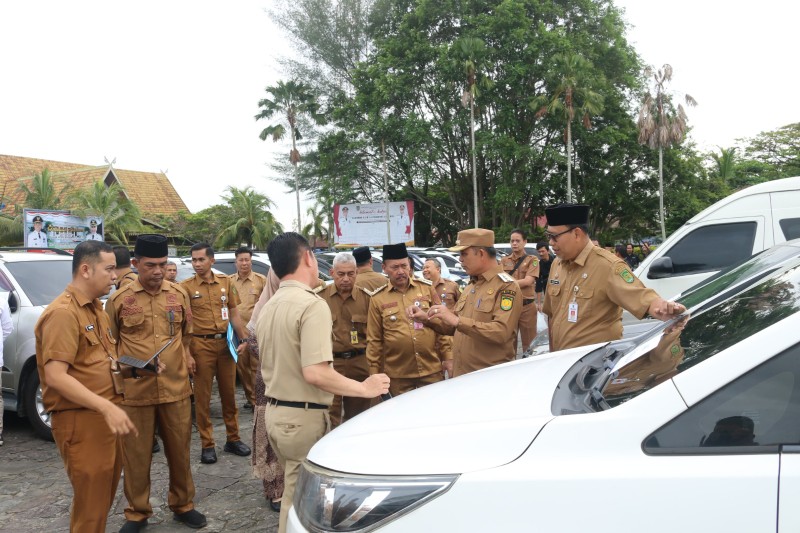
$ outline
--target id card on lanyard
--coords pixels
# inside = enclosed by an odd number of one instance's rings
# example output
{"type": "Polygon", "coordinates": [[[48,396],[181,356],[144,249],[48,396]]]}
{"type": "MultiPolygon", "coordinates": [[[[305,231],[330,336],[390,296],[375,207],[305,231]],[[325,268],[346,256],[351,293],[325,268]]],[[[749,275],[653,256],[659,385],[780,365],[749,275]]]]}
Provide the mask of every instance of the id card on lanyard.
{"type": "Polygon", "coordinates": [[[225,293],[226,292],[223,287],[221,290],[222,293],[221,298],[222,305],[221,312],[221,318],[226,321],[229,320],[229,313],[227,305],[227,297],[225,293]]]}
{"type": "Polygon", "coordinates": [[[571,301],[568,307],[568,322],[576,323],[578,318],[578,305],[576,299],[577,294],[579,290],[579,286],[575,286],[573,290],[573,296],[571,301]]]}

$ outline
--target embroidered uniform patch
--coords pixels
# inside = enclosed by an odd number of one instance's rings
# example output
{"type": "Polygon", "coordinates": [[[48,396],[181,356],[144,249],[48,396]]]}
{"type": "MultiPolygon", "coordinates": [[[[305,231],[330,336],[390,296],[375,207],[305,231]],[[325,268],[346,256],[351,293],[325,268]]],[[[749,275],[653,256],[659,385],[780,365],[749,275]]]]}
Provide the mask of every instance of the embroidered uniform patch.
{"type": "Polygon", "coordinates": [[[515,291],[507,290],[503,290],[501,294],[500,308],[505,311],[507,311],[512,309],[515,296],[515,291]]]}
{"type": "Polygon", "coordinates": [[[138,314],[143,313],[143,308],[140,306],[132,305],[130,306],[123,306],[122,311],[121,309],[120,316],[123,317],[130,316],[138,314]]]}
{"type": "Polygon", "coordinates": [[[123,301],[124,305],[128,306],[133,305],[136,303],[136,299],[134,295],[130,295],[125,297],[123,301]]]}
{"type": "Polygon", "coordinates": [[[166,303],[172,305],[177,304],[177,295],[173,294],[167,294],[166,297],[166,303]]]}
{"type": "Polygon", "coordinates": [[[395,307],[399,304],[396,302],[389,302],[391,303],[382,304],[381,308],[384,309],[395,307]]]}
{"type": "Polygon", "coordinates": [[[628,269],[624,269],[619,272],[620,277],[627,283],[633,283],[635,279],[631,273],[628,269]]]}

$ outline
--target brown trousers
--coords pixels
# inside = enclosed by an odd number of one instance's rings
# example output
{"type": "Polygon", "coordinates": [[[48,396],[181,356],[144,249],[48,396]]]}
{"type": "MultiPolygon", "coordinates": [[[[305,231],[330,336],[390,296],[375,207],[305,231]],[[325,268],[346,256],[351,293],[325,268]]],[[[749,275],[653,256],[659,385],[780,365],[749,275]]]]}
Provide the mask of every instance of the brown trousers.
{"type": "Polygon", "coordinates": [[[169,470],[169,482],[168,503],[171,510],[176,513],[182,513],[194,509],[193,501],[195,490],[189,460],[189,454],[191,439],[191,403],[188,397],[182,400],[168,403],[142,406],[122,406],[139,432],[139,437],[130,434],[124,437],[124,492],[129,505],[125,509],[126,520],[141,521],[153,515],[149,499],[151,490],[151,475],[153,436],[156,425],[163,441],[165,454],[169,470]]]}
{"type": "Polygon", "coordinates": [[[255,381],[255,374],[260,371],[259,359],[252,356],[249,348],[242,353],[239,357],[236,366],[237,373],[245,394],[247,401],[253,405],[255,405],[254,385],[255,381]]]}
{"type": "MultiPolygon", "coordinates": [[[[342,423],[352,418],[368,409],[371,404],[371,399],[367,398],[345,397],[336,395],[329,410],[331,425],[332,429],[337,427],[342,423]]],[[[334,357],[333,364],[335,370],[345,376],[360,382],[369,377],[369,366],[365,355],[359,355],[348,359],[338,358],[334,357]]]]}
{"type": "Polygon", "coordinates": [[[281,465],[284,469],[284,490],[282,499],[278,533],[285,533],[287,525],[288,513],[291,506],[301,465],[313,445],[323,437],[330,429],[330,421],[327,410],[321,409],[307,409],[277,406],[268,403],[265,414],[268,437],[281,465]]]}
{"type": "Polygon", "coordinates": [[[235,387],[236,365],[228,350],[226,339],[205,339],[194,337],[191,343],[191,352],[196,362],[196,371],[194,377],[194,386],[196,422],[201,439],[202,448],[210,448],[215,446],[212,423],[210,417],[210,404],[213,378],[216,377],[222,408],[223,419],[226,427],[227,442],[240,441],[238,425],[238,412],[235,396],[235,387]]]}
{"type": "Polygon", "coordinates": [[[526,351],[530,346],[536,336],[537,316],[537,307],[534,301],[530,301],[532,302],[523,306],[519,321],[518,327],[522,342],[522,352],[526,351]]]}
{"type": "Polygon", "coordinates": [[[78,409],[53,413],[51,419],[53,435],[61,456],[74,493],[70,514],[70,531],[84,533],[105,533],[108,513],[111,509],[121,474],[123,464],[122,453],[122,439],[113,434],[100,413],[87,409],[78,409]]]}
{"type": "Polygon", "coordinates": [[[444,380],[443,372],[437,372],[430,375],[417,378],[405,378],[391,377],[390,384],[390,394],[394,397],[418,388],[444,380]]]}

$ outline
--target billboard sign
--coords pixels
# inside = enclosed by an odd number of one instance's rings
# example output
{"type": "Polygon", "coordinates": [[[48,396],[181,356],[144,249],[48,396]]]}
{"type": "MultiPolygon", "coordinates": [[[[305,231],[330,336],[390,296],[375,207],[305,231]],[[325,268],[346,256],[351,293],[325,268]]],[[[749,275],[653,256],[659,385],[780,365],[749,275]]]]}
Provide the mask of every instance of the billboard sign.
{"type": "Polygon", "coordinates": [[[361,204],[334,204],[334,244],[340,246],[381,246],[388,244],[404,243],[410,246],[414,246],[414,201],[409,201],[397,202],[361,204]],[[388,206],[388,224],[387,221],[387,204],[388,206]]]}
{"type": "Polygon", "coordinates": [[[81,242],[88,240],[104,241],[103,224],[103,218],[95,216],[81,217],[72,214],[68,211],[23,209],[24,229],[24,246],[31,248],[55,248],[67,250],[72,250],[81,242]]]}

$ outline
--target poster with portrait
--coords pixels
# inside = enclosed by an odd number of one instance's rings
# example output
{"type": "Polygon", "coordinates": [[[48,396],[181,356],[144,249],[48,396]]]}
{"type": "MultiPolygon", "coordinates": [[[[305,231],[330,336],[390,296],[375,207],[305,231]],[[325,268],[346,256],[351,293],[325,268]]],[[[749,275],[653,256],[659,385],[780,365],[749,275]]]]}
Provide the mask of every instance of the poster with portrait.
{"type": "Polygon", "coordinates": [[[401,202],[358,204],[338,204],[334,205],[333,219],[334,223],[334,244],[340,246],[380,246],[387,244],[405,243],[410,246],[414,246],[414,201],[403,201],[401,202]],[[388,206],[388,224],[387,221],[387,204],[388,206]]]}
{"type": "Polygon", "coordinates": [[[103,218],[96,216],[81,217],[73,214],[69,211],[24,209],[23,214],[24,228],[23,235],[25,248],[56,248],[66,250],[72,250],[81,242],[87,240],[104,241],[103,218]]]}

